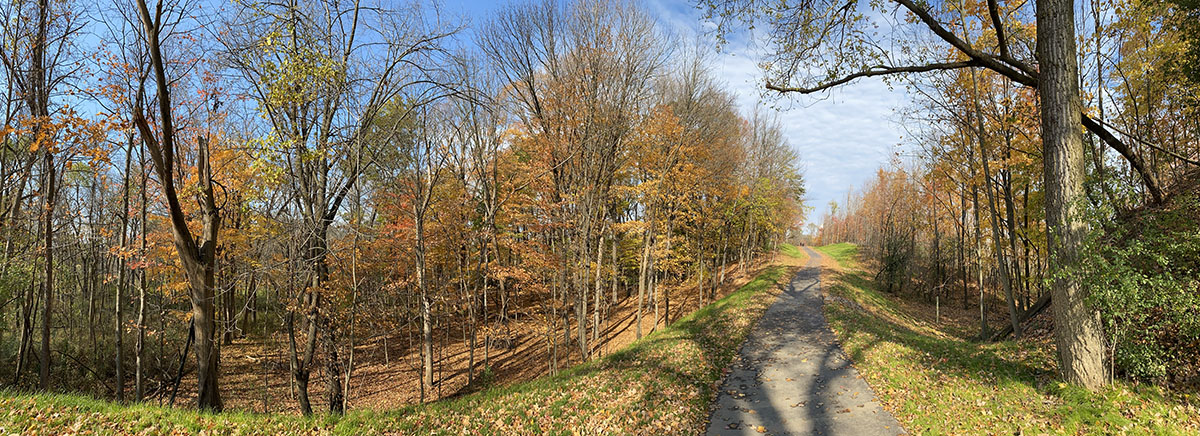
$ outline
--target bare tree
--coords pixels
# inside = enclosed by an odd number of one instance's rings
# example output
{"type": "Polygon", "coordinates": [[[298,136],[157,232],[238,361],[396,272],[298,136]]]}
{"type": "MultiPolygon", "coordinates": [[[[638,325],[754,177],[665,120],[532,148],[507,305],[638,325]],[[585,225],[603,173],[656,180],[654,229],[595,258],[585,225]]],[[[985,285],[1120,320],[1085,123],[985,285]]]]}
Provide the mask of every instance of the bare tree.
{"type": "Polygon", "coordinates": [[[214,285],[217,240],[221,223],[220,211],[217,206],[210,160],[211,154],[208,138],[202,135],[196,137],[195,163],[198,177],[195,189],[201,222],[200,234],[193,235],[175,185],[177,154],[180,137],[175,127],[176,120],[172,103],[171,83],[161,45],[169,29],[179,23],[170,21],[179,17],[179,11],[170,10],[171,5],[158,2],[152,14],[145,0],[136,0],[136,7],[146,46],[149,75],[153,75],[158,113],[155,127],[148,121],[144,85],[139,88],[132,118],[155,168],[166,204],[174,243],[189,285],[189,297],[192,307],[192,324],[196,341],[198,388],[197,406],[203,410],[219,411],[223,408],[218,381],[219,349],[215,343],[216,328],[215,324],[214,285]]]}
{"type": "Polygon", "coordinates": [[[330,273],[328,263],[328,234],[346,198],[364,170],[355,156],[365,144],[364,134],[385,104],[402,95],[418,105],[437,97],[441,91],[433,84],[443,41],[459,30],[437,20],[430,22],[417,4],[369,6],[357,1],[308,2],[294,0],[278,3],[245,5],[228,25],[234,30],[223,37],[227,62],[248,83],[247,93],[255,100],[279,140],[286,170],[292,182],[295,212],[303,226],[302,246],[299,252],[307,266],[308,279],[298,300],[309,329],[302,359],[292,352],[294,378],[299,386],[301,409],[306,414],[313,413],[306,390],[318,336],[325,356],[330,411],[343,413],[342,361],[338,354],[338,326],[322,293],[330,273]]]}

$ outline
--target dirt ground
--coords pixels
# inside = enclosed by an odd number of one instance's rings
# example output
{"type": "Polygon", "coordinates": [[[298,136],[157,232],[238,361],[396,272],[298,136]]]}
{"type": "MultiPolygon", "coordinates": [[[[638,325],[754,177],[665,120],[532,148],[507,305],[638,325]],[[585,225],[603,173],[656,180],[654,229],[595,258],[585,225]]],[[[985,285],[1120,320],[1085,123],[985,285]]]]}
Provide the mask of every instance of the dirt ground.
{"type": "MultiPolygon", "coordinates": [[[[220,384],[226,409],[259,412],[300,412],[289,370],[286,336],[276,334],[264,339],[259,336],[238,339],[222,348],[220,384]]],[[[385,337],[381,336],[355,346],[353,370],[348,390],[349,409],[388,410],[420,402],[420,346],[415,332],[406,331],[385,337]]],[[[492,386],[519,383],[548,373],[550,352],[545,335],[545,325],[529,315],[515,315],[510,320],[512,343],[508,348],[492,347],[488,359],[493,372],[492,386]]],[[[435,330],[435,388],[425,398],[431,401],[471,392],[468,380],[469,342],[461,325],[435,330]]],[[[593,356],[604,355],[620,349],[636,339],[636,290],[631,297],[622,298],[612,306],[597,343],[592,345],[593,356]]],[[[671,293],[671,321],[675,320],[701,307],[694,281],[689,285],[659,289],[671,293]]],[[[315,411],[327,410],[328,403],[324,369],[319,355],[309,382],[310,398],[315,411]]],[[[725,284],[715,291],[718,299],[737,289],[764,268],[768,262],[759,262],[740,275],[734,265],[727,269],[725,284]]],[[[183,379],[176,405],[185,406],[195,401],[195,373],[188,373],[183,379]]],[[[563,369],[580,362],[578,345],[562,344],[560,339],[558,368],[563,369]]],[[[475,352],[476,377],[484,365],[483,338],[481,334],[475,352]]],[[[648,303],[643,316],[643,332],[648,333],[653,327],[653,306],[648,303]]],[[[771,262],[799,267],[805,260],[780,255],[771,262]]],[[[659,327],[666,324],[660,319],[659,327]]]]}

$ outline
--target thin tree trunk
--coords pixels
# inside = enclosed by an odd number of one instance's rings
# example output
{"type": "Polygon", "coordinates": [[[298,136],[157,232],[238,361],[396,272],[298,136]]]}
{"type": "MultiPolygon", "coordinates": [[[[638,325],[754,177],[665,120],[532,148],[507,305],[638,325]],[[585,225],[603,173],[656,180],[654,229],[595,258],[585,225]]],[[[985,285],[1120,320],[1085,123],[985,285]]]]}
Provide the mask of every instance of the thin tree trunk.
{"type": "Polygon", "coordinates": [[[974,218],[975,236],[975,241],[974,254],[976,266],[976,284],[979,295],[979,302],[978,302],[980,317],[981,332],[980,337],[985,338],[989,336],[989,331],[986,314],[986,304],[983,280],[982,245],[982,238],[980,216],[978,193],[978,187],[972,184],[972,197],[974,218]]]}
{"type": "Polygon", "coordinates": [[[966,184],[960,185],[960,206],[961,206],[958,247],[958,251],[959,269],[961,277],[963,310],[969,310],[969,304],[968,299],[969,295],[968,287],[969,277],[969,270],[965,260],[965,251],[967,232],[966,227],[967,221],[966,184]]]}
{"type": "Polygon", "coordinates": [[[641,339],[643,335],[643,330],[642,323],[647,287],[647,278],[648,266],[653,235],[648,227],[643,233],[643,250],[639,267],[639,274],[638,295],[636,319],[636,338],[641,339]]]}
{"type": "Polygon", "coordinates": [[[196,334],[194,318],[189,324],[188,331],[188,336],[186,340],[184,349],[180,355],[180,360],[173,383],[173,386],[168,405],[173,406],[175,401],[182,378],[187,356],[194,341],[196,334]]]}
{"type": "Polygon", "coordinates": [[[43,290],[43,299],[41,323],[41,348],[40,353],[39,388],[43,390],[49,390],[50,356],[50,326],[52,315],[54,284],[54,273],[53,238],[54,234],[53,217],[55,203],[56,181],[56,172],[52,154],[47,150],[45,155],[46,177],[46,204],[43,228],[44,234],[45,264],[43,290]]]}
{"type": "Polygon", "coordinates": [[[144,347],[146,331],[146,322],[145,315],[146,303],[147,273],[148,269],[145,264],[145,258],[147,254],[147,198],[146,187],[148,178],[145,169],[144,147],[139,166],[141,174],[140,205],[140,239],[139,256],[141,264],[139,274],[139,301],[137,317],[137,337],[135,345],[135,401],[140,402],[144,399],[144,347]]]}
{"type": "Polygon", "coordinates": [[[594,300],[593,309],[592,332],[591,341],[595,349],[599,344],[600,323],[601,315],[602,286],[602,267],[602,263],[605,245],[604,242],[603,231],[597,243],[594,283],[594,300]]]}
{"type": "MultiPolygon", "coordinates": [[[[124,302],[124,295],[127,291],[126,273],[127,269],[127,261],[123,254],[118,265],[119,271],[114,304],[114,321],[116,373],[116,386],[117,402],[125,402],[124,390],[125,385],[124,350],[124,336],[123,327],[124,314],[123,310],[124,302]]],[[[131,135],[128,139],[128,146],[126,154],[123,187],[120,235],[119,239],[120,248],[123,252],[128,243],[129,195],[130,168],[132,159],[133,138],[131,135]]]]}
{"type": "Polygon", "coordinates": [[[1016,306],[1011,277],[1009,273],[1009,266],[1002,247],[1002,235],[998,221],[1000,218],[993,179],[990,169],[990,160],[987,149],[985,146],[986,134],[983,123],[983,115],[980,103],[981,98],[976,71],[972,68],[971,75],[972,97],[977,144],[985,183],[985,188],[993,234],[993,249],[1004,290],[1015,338],[1021,338],[1019,315],[1016,306]]]}

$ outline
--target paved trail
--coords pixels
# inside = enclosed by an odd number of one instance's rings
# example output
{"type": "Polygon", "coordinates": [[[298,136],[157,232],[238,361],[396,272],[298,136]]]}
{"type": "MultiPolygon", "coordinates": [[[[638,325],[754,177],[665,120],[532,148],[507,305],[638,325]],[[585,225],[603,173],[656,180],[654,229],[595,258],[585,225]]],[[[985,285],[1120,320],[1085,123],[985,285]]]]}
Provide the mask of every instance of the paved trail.
{"type": "Polygon", "coordinates": [[[896,435],[905,433],[898,422],[876,401],[872,391],[843,353],[827,325],[821,308],[823,303],[819,288],[820,254],[804,246],[810,258],[806,267],[793,278],[789,287],[767,311],[741,348],[740,355],[722,386],[707,429],[708,435],[756,435],[762,432],[772,435],[896,435]]]}

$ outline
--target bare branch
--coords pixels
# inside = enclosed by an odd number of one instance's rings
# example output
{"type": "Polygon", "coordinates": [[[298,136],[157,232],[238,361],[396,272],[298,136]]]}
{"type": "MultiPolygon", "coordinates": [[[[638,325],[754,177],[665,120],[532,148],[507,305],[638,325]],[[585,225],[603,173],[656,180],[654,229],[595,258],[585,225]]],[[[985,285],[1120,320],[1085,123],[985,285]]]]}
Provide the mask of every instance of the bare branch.
{"type": "Polygon", "coordinates": [[[803,94],[808,94],[823,91],[849,82],[859,78],[888,75],[903,73],[913,73],[952,70],[977,66],[981,66],[980,62],[972,60],[968,61],[929,64],[925,65],[894,67],[878,66],[871,69],[851,74],[830,82],[824,83],[811,88],[778,86],[768,82],[765,88],[779,92],[797,92],[803,94]]]}

